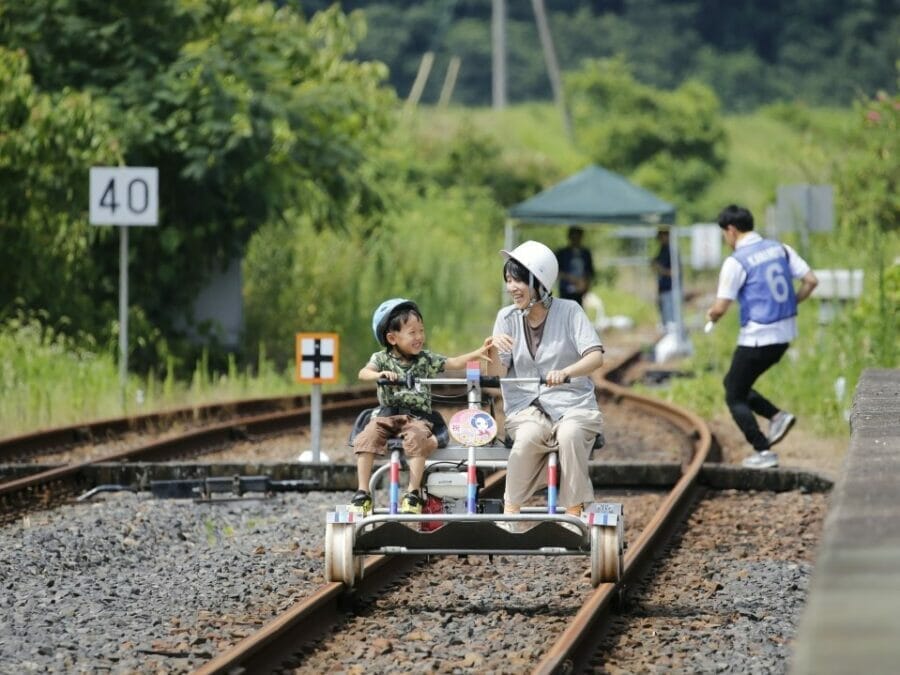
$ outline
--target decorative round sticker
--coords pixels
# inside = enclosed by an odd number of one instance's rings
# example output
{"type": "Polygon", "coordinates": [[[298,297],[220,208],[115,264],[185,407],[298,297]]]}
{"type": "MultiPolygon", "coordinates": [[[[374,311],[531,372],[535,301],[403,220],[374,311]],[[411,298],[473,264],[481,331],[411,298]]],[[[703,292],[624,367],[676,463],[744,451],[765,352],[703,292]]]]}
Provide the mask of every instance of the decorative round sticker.
{"type": "Polygon", "coordinates": [[[450,435],[459,443],[464,446],[482,446],[488,444],[495,438],[497,431],[497,425],[492,416],[485,412],[475,409],[460,410],[453,415],[448,426],[450,435]]]}

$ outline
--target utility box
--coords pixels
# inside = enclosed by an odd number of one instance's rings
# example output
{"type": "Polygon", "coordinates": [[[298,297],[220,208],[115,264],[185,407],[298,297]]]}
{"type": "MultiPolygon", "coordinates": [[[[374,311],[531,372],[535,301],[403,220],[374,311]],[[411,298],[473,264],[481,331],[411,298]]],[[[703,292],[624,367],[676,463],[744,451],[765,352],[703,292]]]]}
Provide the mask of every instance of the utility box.
{"type": "Polygon", "coordinates": [[[842,304],[857,299],[862,295],[864,274],[862,269],[823,269],[813,271],[820,282],[813,293],[813,297],[819,300],[819,324],[827,324],[832,321],[842,304]]]}
{"type": "Polygon", "coordinates": [[[834,228],[834,204],[833,189],[831,185],[796,184],[779,186],[777,192],[777,201],[775,209],[775,224],[778,233],[795,231],[818,232],[831,232],[834,228]]]}

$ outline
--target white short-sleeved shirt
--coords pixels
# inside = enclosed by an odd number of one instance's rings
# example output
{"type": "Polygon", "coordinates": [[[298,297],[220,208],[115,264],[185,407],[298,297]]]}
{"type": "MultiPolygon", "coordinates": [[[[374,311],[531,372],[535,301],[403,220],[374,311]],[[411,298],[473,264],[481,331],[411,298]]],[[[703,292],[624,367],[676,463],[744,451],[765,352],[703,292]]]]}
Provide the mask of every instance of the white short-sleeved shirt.
{"type": "MultiPolygon", "coordinates": [[[[797,336],[796,317],[791,317],[769,324],[761,324],[751,321],[741,327],[738,337],[737,345],[754,347],[791,342],[797,336]]],[[[732,255],[723,262],[719,278],[717,297],[733,301],[737,299],[740,290],[747,278],[747,274],[743,267],[732,255]]],[[[783,245],[788,254],[788,261],[792,277],[796,279],[801,278],[810,271],[810,265],[789,246],[783,245]]],[[[763,239],[758,233],[750,231],[735,244],[737,249],[757,243],[763,239]]]]}
{"type": "MultiPolygon", "coordinates": [[[[500,354],[501,363],[508,369],[507,376],[511,378],[532,378],[545,376],[549,371],[562,369],[576,362],[588,351],[603,348],[596,330],[578,303],[570,300],[554,298],[545,321],[540,345],[533,357],[529,352],[521,312],[513,305],[505,307],[497,313],[493,334],[507,334],[513,337],[513,352],[500,354]]],[[[534,383],[502,383],[505,415],[509,416],[524,409],[537,399],[552,420],[557,421],[566,411],[576,409],[598,410],[594,384],[589,376],[578,376],[567,383],[551,387],[534,383]]]]}

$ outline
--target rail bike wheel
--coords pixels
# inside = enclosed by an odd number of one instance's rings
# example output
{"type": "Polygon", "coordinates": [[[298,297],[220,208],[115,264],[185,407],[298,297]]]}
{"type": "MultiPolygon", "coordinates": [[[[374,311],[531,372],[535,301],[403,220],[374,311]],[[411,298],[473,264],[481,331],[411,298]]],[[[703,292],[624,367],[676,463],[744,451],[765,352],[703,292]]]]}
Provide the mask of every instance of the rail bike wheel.
{"type": "Polygon", "coordinates": [[[326,582],[334,582],[338,580],[334,572],[334,543],[333,539],[334,535],[334,527],[331,523],[327,523],[325,531],[325,547],[324,568],[325,578],[326,582]]]}
{"type": "Polygon", "coordinates": [[[352,588],[357,580],[361,580],[363,576],[363,556],[353,554],[354,534],[354,528],[352,524],[337,524],[327,523],[326,527],[325,546],[325,578],[327,582],[341,582],[352,588]]]}
{"type": "Polygon", "coordinates": [[[601,527],[593,526],[591,530],[591,583],[593,588],[602,583],[615,583],[620,579],[622,559],[620,555],[621,548],[619,544],[618,527],[601,527]]]}
{"type": "Polygon", "coordinates": [[[349,589],[355,585],[357,566],[355,562],[353,552],[354,530],[352,525],[334,525],[333,542],[333,569],[336,581],[342,581],[349,589]]]}

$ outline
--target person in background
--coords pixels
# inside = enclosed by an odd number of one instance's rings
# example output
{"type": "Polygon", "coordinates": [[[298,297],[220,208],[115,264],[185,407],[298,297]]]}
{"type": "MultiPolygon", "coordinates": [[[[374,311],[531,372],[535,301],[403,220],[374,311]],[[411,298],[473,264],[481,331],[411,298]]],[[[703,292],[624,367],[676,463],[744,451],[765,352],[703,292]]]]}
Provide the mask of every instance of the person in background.
{"type": "Polygon", "coordinates": [[[734,420],[756,453],[743,460],[743,466],[754,468],[778,467],[778,455],[769,448],[783,439],[796,421],[795,415],[778,408],[752,387],[757,379],[780,360],[797,334],[796,317],[799,303],[808,298],[817,285],[817,279],[807,262],[790,247],[777,241],[763,238],[755,232],[753,216],[747,208],[729,204],[719,215],[718,222],[726,242],[735,252],[722,263],[716,299],[707,312],[707,319],[715,323],[724,315],[734,300],[738,300],[740,307],[740,330],[729,370],[724,379],[726,402],[734,420]],[[769,420],[768,434],[763,434],[753,413],[769,420]],[[793,279],[800,279],[800,287],[795,292],[793,279]]]}
{"type": "MultiPolygon", "coordinates": [[[[386,455],[388,439],[397,437],[402,438],[404,452],[409,468],[409,486],[400,503],[400,511],[406,513],[421,513],[424,500],[420,492],[427,457],[437,449],[438,442],[432,432],[433,424],[428,419],[432,412],[430,389],[426,384],[413,389],[379,384],[377,390],[380,407],[374,411],[368,423],[352,442],[357,459],[358,489],[351,501],[350,509],[367,516],[372,510],[372,498],[368,488],[375,457],[386,455]]],[[[446,370],[463,370],[468,361],[486,358],[493,339],[487,338],[480,349],[460,356],[446,357],[425,349],[425,329],[422,316],[415,302],[404,298],[393,298],[382,302],[373,314],[372,326],[375,337],[383,349],[374,353],[358,375],[361,381],[392,380],[404,379],[409,375],[419,378],[430,378],[446,370]]]]}
{"type": "Polygon", "coordinates": [[[669,325],[675,322],[674,299],[672,284],[672,276],[671,253],[669,243],[669,229],[660,228],[657,232],[657,239],[660,246],[656,256],[652,259],[651,264],[657,276],[658,304],[663,330],[666,330],[669,325]]]}
{"type": "Polygon", "coordinates": [[[505,258],[503,277],[513,304],[499,310],[495,321],[490,352],[489,373],[514,378],[545,378],[546,384],[501,381],[504,406],[506,434],[514,441],[508,458],[504,513],[519,513],[525,501],[546,484],[546,468],[550,451],[558,451],[561,480],[557,502],[570,515],[580,515],[585,504],[595,500],[587,462],[595,439],[602,431],[602,417],[595,395],[595,386],[590,374],[602,365],[604,349],[598,336],[581,306],[572,300],[552,298],[551,293],[558,271],[556,255],[547,246],[535,241],[526,241],[511,251],[500,251],[505,258]]]}
{"type": "Polygon", "coordinates": [[[591,251],[581,245],[585,230],[574,226],[569,228],[567,235],[568,239],[568,246],[555,251],[559,272],[559,292],[562,299],[573,300],[582,305],[583,296],[588,292],[594,278],[594,270],[591,251]]]}

